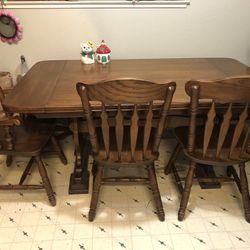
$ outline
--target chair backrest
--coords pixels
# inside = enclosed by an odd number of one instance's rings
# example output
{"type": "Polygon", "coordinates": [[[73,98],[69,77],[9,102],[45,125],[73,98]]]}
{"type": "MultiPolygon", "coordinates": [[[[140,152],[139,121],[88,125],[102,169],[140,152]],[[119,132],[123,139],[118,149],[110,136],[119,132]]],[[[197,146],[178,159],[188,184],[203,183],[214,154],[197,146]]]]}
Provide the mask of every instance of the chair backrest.
{"type": "Polygon", "coordinates": [[[250,129],[248,120],[249,116],[250,88],[250,76],[241,76],[237,77],[232,77],[220,80],[210,81],[195,81],[193,80],[186,83],[186,92],[190,97],[190,106],[191,116],[189,130],[187,150],[190,153],[194,152],[196,139],[196,127],[197,115],[201,111],[198,109],[204,109],[204,102],[208,103],[210,99],[211,104],[207,114],[207,119],[204,127],[202,155],[205,157],[211,143],[212,134],[217,126],[218,131],[217,140],[214,155],[214,159],[217,159],[225,157],[225,159],[231,159],[235,152],[240,150],[239,158],[249,151],[250,135],[250,129]],[[228,155],[226,156],[220,155],[226,143],[228,146],[228,155]]]}
{"type": "MultiPolygon", "coordinates": [[[[12,131],[11,130],[12,127],[14,126],[18,126],[21,124],[21,120],[19,116],[15,115],[9,114],[4,110],[4,106],[2,112],[1,110],[0,121],[0,129],[3,130],[4,138],[0,138],[4,141],[1,141],[1,148],[8,150],[13,150],[14,146],[14,136],[12,131]]],[[[2,105],[5,95],[3,90],[0,86],[0,104],[2,105]]]]}
{"type": "Polygon", "coordinates": [[[101,82],[91,85],[80,83],[77,84],[77,90],[81,98],[84,114],[87,120],[93,154],[98,154],[99,149],[98,147],[100,140],[96,135],[96,129],[93,118],[93,101],[98,101],[101,108],[101,127],[106,154],[107,159],[109,157],[110,141],[110,127],[113,126],[115,130],[116,143],[118,156],[118,160],[121,160],[121,155],[123,150],[124,132],[125,126],[130,126],[130,144],[131,158],[133,161],[136,148],[139,127],[144,127],[143,144],[143,157],[148,147],[148,146],[152,125],[153,127],[154,110],[156,106],[161,107],[161,111],[156,123],[156,133],[151,151],[157,152],[159,147],[161,137],[164,127],[165,122],[172,100],[173,95],[175,91],[176,84],[172,82],[165,84],[158,84],[151,82],[142,80],[130,79],[120,79],[118,80],[114,80],[101,82]],[[115,113],[113,121],[110,119],[108,109],[110,109],[115,113]]]}

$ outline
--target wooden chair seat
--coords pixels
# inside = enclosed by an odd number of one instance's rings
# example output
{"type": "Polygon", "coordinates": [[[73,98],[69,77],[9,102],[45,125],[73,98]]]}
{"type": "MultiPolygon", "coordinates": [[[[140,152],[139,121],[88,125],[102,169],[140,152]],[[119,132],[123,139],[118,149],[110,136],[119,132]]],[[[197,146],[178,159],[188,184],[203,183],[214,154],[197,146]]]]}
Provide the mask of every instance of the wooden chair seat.
{"type": "Polygon", "coordinates": [[[4,128],[0,127],[0,140],[1,144],[0,149],[0,154],[16,155],[20,155],[29,157],[39,155],[44,148],[48,142],[53,132],[55,126],[52,122],[51,124],[47,123],[43,123],[36,119],[28,119],[25,123],[18,126],[13,127],[11,132],[15,135],[14,140],[14,146],[13,150],[8,150],[8,146],[4,143],[5,137],[5,133],[4,128]]]}
{"type": "MultiPolygon", "coordinates": [[[[175,128],[174,132],[176,137],[177,141],[182,145],[184,154],[189,158],[198,163],[208,165],[213,165],[215,160],[216,151],[219,137],[220,127],[218,126],[215,127],[211,136],[210,143],[205,156],[203,156],[203,144],[204,126],[196,126],[195,148],[193,152],[188,152],[187,148],[188,142],[188,137],[189,127],[181,127],[175,128]]],[[[216,165],[221,166],[227,166],[237,164],[240,162],[246,162],[250,158],[250,154],[245,151],[242,152],[242,147],[235,148],[231,156],[229,157],[230,153],[231,139],[235,130],[235,126],[230,126],[227,137],[220,152],[220,153],[216,159],[216,165]]],[[[239,145],[242,145],[243,141],[242,141],[245,136],[245,133],[243,133],[239,141],[239,145]]]]}
{"type": "MultiPolygon", "coordinates": [[[[124,132],[124,138],[122,147],[123,149],[121,153],[121,157],[119,160],[116,140],[115,127],[110,127],[110,141],[114,143],[110,144],[109,155],[107,158],[106,148],[105,150],[104,140],[100,140],[99,145],[99,151],[97,155],[94,155],[94,160],[104,165],[108,165],[116,163],[119,165],[137,165],[144,164],[148,161],[148,163],[153,161],[157,159],[159,154],[158,152],[153,153],[152,150],[153,139],[155,135],[156,129],[152,128],[147,150],[144,156],[143,151],[143,136],[144,128],[142,127],[139,128],[138,131],[137,143],[133,159],[132,160],[130,145],[131,145],[130,138],[130,127],[125,125],[124,132]]],[[[98,139],[99,138],[103,138],[102,131],[101,127],[96,129],[98,139]]]]}

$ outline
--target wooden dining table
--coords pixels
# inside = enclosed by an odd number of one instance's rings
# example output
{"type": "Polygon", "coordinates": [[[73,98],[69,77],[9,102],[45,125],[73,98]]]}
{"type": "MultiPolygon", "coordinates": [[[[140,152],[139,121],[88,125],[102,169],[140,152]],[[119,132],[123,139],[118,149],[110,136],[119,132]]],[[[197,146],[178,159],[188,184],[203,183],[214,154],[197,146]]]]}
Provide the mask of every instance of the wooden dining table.
{"type": "MultiPolygon", "coordinates": [[[[177,58],[173,59],[139,59],[113,60],[109,63],[105,65],[99,64],[84,65],[78,60],[60,60],[42,61],[37,63],[31,68],[6,97],[3,104],[7,111],[13,113],[31,114],[41,118],[67,118],[72,120],[72,128],[75,146],[75,154],[76,158],[74,171],[71,176],[69,189],[69,193],[84,193],[88,192],[88,177],[87,162],[88,158],[83,152],[88,151],[88,147],[81,151],[78,130],[78,117],[83,117],[80,99],[76,91],[76,82],[82,82],[88,84],[120,78],[131,78],[149,80],[160,84],[171,81],[175,81],[177,85],[176,91],[174,95],[171,110],[172,115],[184,113],[187,111],[189,99],[185,93],[185,83],[189,80],[193,79],[206,80],[211,80],[223,78],[236,75],[245,75],[250,74],[248,67],[242,63],[234,59],[228,58],[177,58]]],[[[86,140],[82,145],[87,145],[86,140]]]]}

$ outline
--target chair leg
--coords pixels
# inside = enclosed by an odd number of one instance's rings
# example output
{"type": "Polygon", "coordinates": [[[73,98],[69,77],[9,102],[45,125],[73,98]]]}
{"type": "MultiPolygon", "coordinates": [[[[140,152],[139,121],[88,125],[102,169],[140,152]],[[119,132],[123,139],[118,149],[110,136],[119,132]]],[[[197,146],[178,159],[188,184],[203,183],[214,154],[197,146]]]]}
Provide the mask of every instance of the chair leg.
{"type": "Polygon", "coordinates": [[[98,164],[97,169],[97,171],[93,181],[93,187],[91,199],[90,208],[88,216],[88,219],[90,222],[94,220],[96,213],[96,211],[98,200],[101,184],[102,177],[103,173],[103,166],[99,166],[98,164]]]}
{"type": "Polygon", "coordinates": [[[97,172],[98,168],[98,164],[94,161],[93,163],[92,170],[93,181],[92,186],[92,190],[94,190],[95,177],[96,177],[97,172]]]}
{"type": "Polygon", "coordinates": [[[51,140],[53,145],[60,158],[61,162],[65,165],[67,165],[67,159],[59,143],[55,137],[53,136],[52,135],[51,140]]]}
{"type": "Polygon", "coordinates": [[[231,177],[231,175],[233,176],[234,180],[235,181],[240,192],[241,192],[241,184],[240,179],[234,167],[232,166],[228,166],[227,169],[227,176],[230,177],[231,177]]]}
{"type": "Polygon", "coordinates": [[[173,163],[172,165],[172,172],[175,179],[175,182],[177,186],[178,190],[180,194],[181,196],[183,192],[183,186],[177,170],[175,165],[173,163]]]}
{"type": "Polygon", "coordinates": [[[56,205],[56,201],[52,187],[49,179],[47,173],[46,169],[39,155],[38,157],[37,155],[36,160],[37,162],[40,175],[49,200],[52,206],[54,206],[56,205]]]}
{"type": "Polygon", "coordinates": [[[245,163],[241,163],[240,165],[239,163],[240,173],[240,180],[241,190],[243,205],[245,211],[245,215],[246,221],[250,223],[250,200],[249,195],[248,182],[245,170],[245,163]]]}
{"type": "Polygon", "coordinates": [[[185,186],[182,194],[180,206],[178,214],[178,220],[181,221],[182,221],[185,215],[185,212],[189,198],[192,185],[193,182],[194,172],[196,166],[195,162],[191,162],[189,168],[186,178],[185,182],[185,186]]]}
{"type": "Polygon", "coordinates": [[[7,155],[6,158],[6,163],[7,167],[11,166],[13,160],[13,156],[11,155],[7,155]]]}
{"type": "Polygon", "coordinates": [[[27,176],[28,175],[33,164],[35,159],[35,157],[31,157],[31,158],[28,163],[20,179],[19,184],[20,185],[22,185],[27,176]]]}
{"type": "Polygon", "coordinates": [[[92,169],[92,173],[93,177],[95,177],[97,172],[98,166],[96,162],[94,160],[93,162],[92,169]]]}
{"type": "Polygon", "coordinates": [[[154,164],[147,166],[148,173],[149,177],[150,186],[152,190],[154,199],[155,201],[157,213],[158,217],[160,221],[164,221],[165,219],[165,214],[163,208],[162,202],[159,190],[157,182],[157,180],[155,172],[154,164]]]}
{"type": "Polygon", "coordinates": [[[231,177],[232,173],[232,167],[234,166],[227,166],[226,172],[227,176],[227,177],[231,177]]]}
{"type": "Polygon", "coordinates": [[[171,171],[172,167],[172,165],[176,159],[181,149],[181,145],[178,143],[175,148],[169,160],[167,165],[165,167],[164,172],[167,176],[171,171]]]}

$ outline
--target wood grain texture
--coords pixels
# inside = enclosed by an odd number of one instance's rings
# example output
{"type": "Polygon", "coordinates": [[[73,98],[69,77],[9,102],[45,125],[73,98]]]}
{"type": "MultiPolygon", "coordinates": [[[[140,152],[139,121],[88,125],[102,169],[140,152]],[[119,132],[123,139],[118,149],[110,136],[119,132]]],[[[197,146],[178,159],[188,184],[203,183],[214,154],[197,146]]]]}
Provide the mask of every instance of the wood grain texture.
{"type": "Polygon", "coordinates": [[[250,96],[249,75],[245,75],[232,77],[232,76],[222,79],[218,80],[204,81],[189,81],[185,86],[187,94],[190,95],[191,91],[190,86],[196,83],[202,84],[202,88],[198,96],[202,99],[212,99],[217,103],[228,103],[232,102],[237,103],[247,102],[249,100],[250,96]],[[232,93],[232,90],[234,90],[235,94],[232,93]],[[226,86],[224,89],[222,85],[226,86]]]}
{"type": "Polygon", "coordinates": [[[136,79],[127,79],[125,78],[123,79],[107,81],[102,81],[91,85],[85,84],[85,86],[88,92],[88,97],[90,101],[99,101],[109,105],[122,104],[130,104],[128,103],[137,104],[143,104],[149,101],[158,100],[163,100],[165,96],[167,86],[163,84],[155,84],[153,85],[149,82],[144,80],[136,79]],[[142,93],[141,89],[145,90],[142,93]]]}
{"type": "Polygon", "coordinates": [[[64,60],[42,61],[35,64],[13,89],[10,94],[4,102],[4,103],[9,112],[45,114],[51,116],[60,114],[65,117],[79,115],[82,109],[80,101],[74,87],[77,82],[83,82],[87,84],[120,78],[126,78],[143,79],[154,82],[163,83],[174,80],[178,84],[173,101],[172,109],[187,108],[189,101],[184,91],[185,83],[191,79],[219,79],[235,75],[240,75],[249,74],[248,67],[236,60],[228,58],[179,58],[177,59],[144,59],[122,60],[112,60],[110,64],[104,65],[97,64],[89,65],[85,65],[81,64],[80,60],[64,60]]]}

